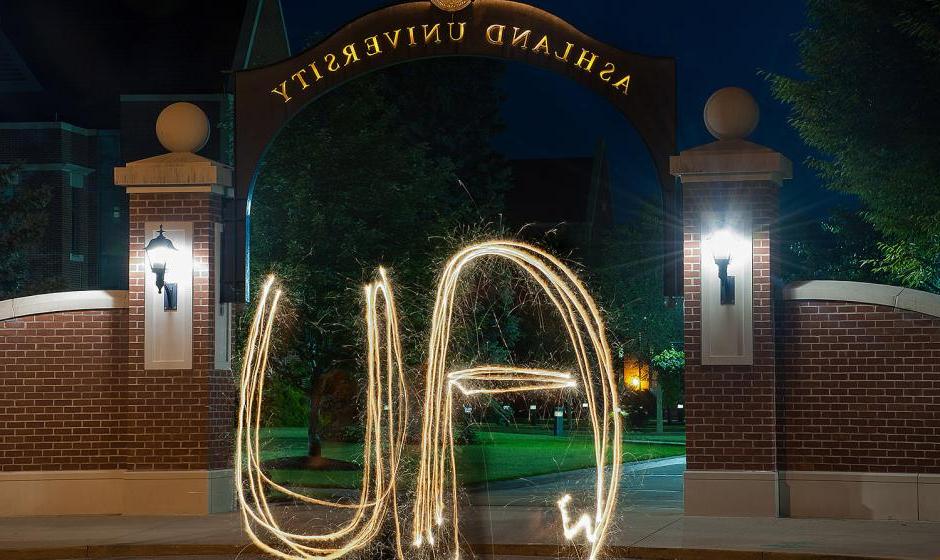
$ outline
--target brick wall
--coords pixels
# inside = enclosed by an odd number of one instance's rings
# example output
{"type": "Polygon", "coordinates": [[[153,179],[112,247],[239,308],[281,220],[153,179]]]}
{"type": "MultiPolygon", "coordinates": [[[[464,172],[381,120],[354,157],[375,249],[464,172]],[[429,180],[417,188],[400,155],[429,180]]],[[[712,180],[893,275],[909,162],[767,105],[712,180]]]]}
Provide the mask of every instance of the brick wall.
{"type": "Polygon", "coordinates": [[[124,447],[126,416],[123,382],[127,364],[127,309],[53,313],[0,321],[0,434],[0,471],[114,469],[123,468],[125,461],[124,447]]]}
{"type": "Polygon", "coordinates": [[[128,372],[128,396],[132,406],[129,433],[129,468],[150,469],[223,468],[230,462],[230,440],[235,394],[230,372],[214,370],[214,336],[215,268],[210,256],[214,241],[215,223],[221,221],[221,198],[207,193],[130,194],[129,358],[131,366],[128,372]],[[145,285],[145,256],[143,248],[150,238],[145,228],[146,222],[172,222],[176,221],[193,222],[193,370],[144,370],[144,290],[151,288],[145,285]]]}
{"type": "Polygon", "coordinates": [[[49,313],[0,321],[0,470],[83,470],[96,469],[171,470],[216,469],[230,467],[236,393],[232,372],[215,370],[215,267],[210,257],[220,210],[220,197],[206,193],[132,194],[130,277],[127,309],[49,313]],[[145,222],[193,222],[193,368],[189,370],[144,370],[144,290],[153,288],[145,285],[145,222]]]}
{"type": "Polygon", "coordinates": [[[781,470],[940,473],[940,318],[874,305],[827,301],[788,301],[781,304],[778,335],[779,369],[779,461],[781,470]]]}
{"type": "Polygon", "coordinates": [[[775,470],[775,361],[770,229],[777,216],[777,186],[772,183],[726,183],[684,184],[684,306],[686,367],[685,404],[687,423],[687,468],[691,470],[775,470]],[[718,212],[728,208],[750,212],[753,224],[753,296],[754,366],[709,366],[701,364],[701,297],[700,274],[701,224],[704,213],[718,212]]]}

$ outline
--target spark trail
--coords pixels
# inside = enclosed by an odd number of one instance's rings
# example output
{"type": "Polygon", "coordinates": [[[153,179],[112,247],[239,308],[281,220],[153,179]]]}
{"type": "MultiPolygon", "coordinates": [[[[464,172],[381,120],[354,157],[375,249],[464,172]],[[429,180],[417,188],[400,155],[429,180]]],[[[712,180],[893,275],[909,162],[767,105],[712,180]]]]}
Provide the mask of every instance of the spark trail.
{"type": "MultiPolygon", "coordinates": [[[[461,544],[453,428],[453,394],[497,394],[578,388],[584,396],[594,439],[596,474],[593,510],[580,515],[573,526],[568,508],[573,498],[565,496],[558,501],[564,537],[574,541],[583,532],[590,560],[596,559],[604,544],[615,511],[621,466],[621,419],[617,411],[618,389],[601,312],[580,279],[560,261],[541,249],[519,242],[498,240],[472,245],[458,252],[447,264],[438,285],[431,325],[421,429],[420,454],[410,539],[415,548],[427,547],[459,557],[461,544]],[[574,372],[492,365],[450,372],[448,352],[454,303],[462,274],[482,259],[496,258],[519,269],[538,285],[558,313],[575,358],[574,372]],[[437,532],[449,524],[446,539],[437,532]]],[[[390,526],[398,559],[406,558],[398,500],[397,481],[408,421],[408,401],[394,295],[385,271],[380,268],[378,280],[364,288],[367,335],[367,377],[362,491],[357,504],[324,501],[299,494],[272,481],[261,470],[259,433],[263,387],[280,292],[272,292],[273,278],[262,289],[246,344],[241,378],[235,481],[245,529],[252,541],[266,552],[286,560],[332,560],[368,546],[386,526],[390,526]],[[309,504],[353,511],[350,519],[335,531],[312,535],[293,533],[281,528],[265,498],[267,487],[309,504]]]]}

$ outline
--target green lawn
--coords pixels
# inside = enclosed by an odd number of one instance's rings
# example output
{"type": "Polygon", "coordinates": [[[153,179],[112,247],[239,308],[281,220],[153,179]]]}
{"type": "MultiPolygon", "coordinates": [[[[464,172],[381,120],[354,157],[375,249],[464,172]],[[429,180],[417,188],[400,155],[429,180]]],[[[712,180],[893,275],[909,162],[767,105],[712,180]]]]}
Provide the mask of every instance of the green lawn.
{"type": "MultiPolygon", "coordinates": [[[[487,481],[505,480],[592,467],[594,463],[593,439],[582,434],[559,437],[548,435],[484,431],[477,434],[479,443],[456,448],[458,476],[463,484],[475,484],[487,481]]],[[[274,470],[270,476],[279,483],[318,488],[357,488],[361,477],[361,471],[324,471],[274,470]]],[[[263,459],[300,455],[306,452],[306,431],[302,428],[275,428],[262,431],[263,459]]],[[[684,446],[649,443],[624,443],[623,460],[629,462],[682,455],[686,452],[684,446]]],[[[361,444],[323,442],[323,455],[332,458],[361,463],[362,451],[361,444]]],[[[404,483],[412,478],[417,460],[418,451],[413,447],[406,448],[404,483]]]]}

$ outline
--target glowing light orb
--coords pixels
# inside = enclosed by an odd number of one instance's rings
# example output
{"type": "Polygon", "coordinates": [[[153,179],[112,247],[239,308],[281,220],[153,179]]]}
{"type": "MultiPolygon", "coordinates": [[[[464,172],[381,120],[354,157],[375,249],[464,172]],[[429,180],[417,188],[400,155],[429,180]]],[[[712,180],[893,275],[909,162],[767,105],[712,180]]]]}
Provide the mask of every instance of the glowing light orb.
{"type": "MultiPolygon", "coordinates": [[[[462,249],[447,263],[439,283],[432,318],[422,415],[419,463],[410,540],[413,547],[445,547],[456,559],[461,552],[453,427],[454,395],[497,394],[565,389],[581,391],[594,438],[596,476],[593,508],[571,524],[570,495],[557,502],[565,539],[575,540],[583,533],[590,560],[596,559],[605,541],[615,510],[621,467],[622,426],[619,412],[617,382],[601,313],[581,281],[561,261],[534,246],[512,241],[489,241],[462,249]],[[576,360],[574,372],[494,365],[449,372],[448,350],[455,297],[462,275],[478,260],[497,257],[527,274],[546,295],[558,313],[576,360]],[[449,520],[447,545],[435,536],[449,520]]],[[[268,478],[261,469],[259,434],[264,380],[280,292],[272,292],[273,279],[268,279],[261,292],[246,344],[241,377],[235,481],[245,532],[260,549],[285,560],[335,559],[369,545],[386,526],[394,533],[396,557],[405,559],[403,529],[399,514],[397,482],[408,417],[408,400],[394,295],[385,271],[380,268],[378,281],[364,287],[367,331],[367,383],[365,399],[365,430],[362,487],[358,503],[346,504],[316,499],[291,491],[268,478]],[[353,511],[350,519],[334,531],[322,534],[297,534],[281,528],[264,495],[268,487],[307,504],[353,511]]]]}

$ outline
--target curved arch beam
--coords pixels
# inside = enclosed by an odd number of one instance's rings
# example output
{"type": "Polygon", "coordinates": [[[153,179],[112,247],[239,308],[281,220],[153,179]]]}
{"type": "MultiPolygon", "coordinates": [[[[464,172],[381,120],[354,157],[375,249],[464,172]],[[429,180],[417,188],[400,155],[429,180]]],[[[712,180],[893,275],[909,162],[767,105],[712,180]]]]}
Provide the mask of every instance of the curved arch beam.
{"type": "Polygon", "coordinates": [[[285,124],[312,101],[339,85],[374,71],[408,61],[447,56],[475,56],[519,61],[566,76],[602,96],[630,120],[647,146],[657,168],[667,212],[674,211],[674,182],[668,170],[668,157],[676,151],[676,83],[674,58],[647,56],[623,51],[590,37],[558,17],[529,5],[508,0],[477,0],[468,8],[453,14],[435,8],[429,1],[406,2],[374,11],[346,25],[324,41],[289,59],[257,69],[238,72],[235,79],[236,103],[236,197],[226,208],[226,219],[233,227],[226,228],[226,255],[224,287],[228,299],[241,300],[246,296],[251,192],[265,151],[285,124]]]}

